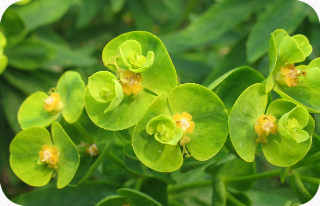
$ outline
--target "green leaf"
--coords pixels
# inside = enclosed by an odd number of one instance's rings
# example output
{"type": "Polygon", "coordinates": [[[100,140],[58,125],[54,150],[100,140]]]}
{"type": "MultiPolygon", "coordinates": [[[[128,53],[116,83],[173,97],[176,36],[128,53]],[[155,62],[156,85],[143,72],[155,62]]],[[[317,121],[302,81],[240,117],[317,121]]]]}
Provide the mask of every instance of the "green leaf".
{"type": "Polygon", "coordinates": [[[10,166],[13,171],[21,180],[30,185],[37,187],[46,185],[50,180],[53,173],[53,169],[46,167],[49,165],[45,164],[39,165],[37,162],[39,158],[39,151],[41,151],[41,147],[46,144],[53,145],[50,134],[45,128],[39,127],[33,127],[22,131],[15,136],[10,145],[10,166]]]}
{"type": "Polygon", "coordinates": [[[224,104],[227,110],[230,111],[236,100],[245,89],[253,84],[257,83],[261,83],[264,79],[264,78],[258,71],[246,66],[244,66],[232,70],[227,73],[214,81],[207,87],[220,97],[224,104]]]}
{"type": "Polygon", "coordinates": [[[194,131],[190,134],[186,134],[191,140],[186,146],[188,150],[195,159],[201,161],[208,160],[218,153],[225,143],[228,133],[227,129],[228,127],[227,122],[228,114],[223,103],[215,93],[204,87],[196,84],[184,84],[178,86],[171,91],[168,97],[169,104],[172,115],[179,114],[186,112],[192,116],[192,120],[195,124],[194,131]]]}
{"type": "Polygon", "coordinates": [[[132,142],[133,148],[139,160],[144,164],[154,170],[161,172],[170,172],[176,170],[182,166],[183,160],[182,153],[181,155],[180,145],[173,145],[163,144],[156,140],[153,136],[148,134],[146,130],[146,126],[149,121],[153,118],[157,116],[162,114],[166,116],[171,116],[170,112],[167,106],[167,97],[166,93],[161,93],[157,98],[151,105],[145,114],[136,126],[133,132],[132,138],[132,142]]]}
{"type": "Polygon", "coordinates": [[[71,0],[48,0],[44,1],[34,1],[26,5],[20,7],[16,9],[25,21],[28,29],[30,31],[42,26],[52,23],[58,20],[67,12],[73,1],[71,0]]]}
{"type": "Polygon", "coordinates": [[[272,4],[260,17],[256,23],[251,30],[248,40],[247,44],[248,46],[246,51],[249,62],[254,62],[264,55],[267,50],[268,43],[267,39],[268,39],[270,33],[279,28],[282,28],[286,30],[291,33],[298,27],[304,18],[306,13],[306,7],[305,3],[293,0],[280,0],[272,4]]]}
{"type": "Polygon", "coordinates": [[[265,6],[269,2],[260,0],[255,1],[237,0],[225,0],[218,3],[214,4],[209,8],[200,16],[183,30],[179,32],[170,35],[164,36],[162,38],[170,53],[176,53],[197,46],[208,44],[213,40],[220,36],[232,28],[238,23],[244,20],[254,12],[265,6]]]}
{"type": "Polygon", "coordinates": [[[8,64],[8,59],[6,55],[2,55],[0,58],[0,76],[2,72],[3,74],[3,72],[6,68],[8,64]]]}
{"type": "Polygon", "coordinates": [[[153,199],[153,198],[146,194],[136,190],[128,188],[121,188],[123,189],[118,189],[117,192],[124,197],[126,201],[131,205],[129,206],[139,206],[143,205],[154,206],[162,206],[159,202],[153,199]]]}
{"type": "Polygon", "coordinates": [[[117,108],[104,114],[105,109],[108,107],[108,103],[100,103],[95,100],[90,93],[88,87],[87,87],[85,91],[85,107],[88,114],[91,120],[97,125],[105,129],[115,131],[125,129],[130,127],[136,124],[142,117],[150,105],[156,97],[148,93],[143,90],[137,95],[132,95],[124,97],[121,103],[117,107],[117,108]]]}
{"type": "Polygon", "coordinates": [[[110,1],[111,5],[111,9],[114,13],[118,13],[123,8],[125,1],[126,0],[112,0],[110,1]]]}
{"type": "Polygon", "coordinates": [[[291,63],[291,64],[304,61],[306,57],[304,54],[303,50],[301,50],[297,43],[292,37],[287,36],[283,38],[280,45],[280,52],[279,61],[281,60],[285,62],[291,63]]]}
{"type": "Polygon", "coordinates": [[[59,123],[55,122],[52,125],[52,137],[54,144],[57,148],[60,153],[60,155],[59,159],[57,163],[58,168],[57,171],[58,173],[57,188],[60,189],[68,185],[74,176],[76,172],[79,165],[80,160],[80,156],[76,147],[59,123]]]}
{"type": "MultiPolygon", "coordinates": [[[[18,43],[24,38],[27,33],[26,24],[22,18],[21,17],[19,13],[14,10],[10,8],[6,9],[2,17],[0,26],[3,33],[6,36],[8,45],[6,47],[10,47],[18,43]]],[[[3,45],[3,42],[0,44],[3,45]]]]}
{"type": "Polygon", "coordinates": [[[168,183],[164,181],[160,180],[156,178],[148,178],[144,180],[142,185],[140,191],[148,195],[157,201],[161,204],[165,206],[168,205],[168,193],[167,189],[168,187],[168,183]]]}
{"type": "Polygon", "coordinates": [[[228,189],[236,190],[240,192],[248,191],[249,190],[253,187],[254,181],[239,182],[231,183],[228,182],[228,178],[233,179],[231,178],[238,177],[245,175],[251,175],[256,173],[256,170],[255,163],[251,162],[246,162],[238,158],[234,158],[230,161],[226,162],[222,164],[217,176],[223,180],[224,180],[225,184],[228,189]]]}
{"type": "Polygon", "coordinates": [[[48,98],[47,94],[43,92],[36,92],[28,97],[21,105],[18,112],[18,117],[19,125],[20,123],[22,129],[24,129],[35,126],[41,126],[45,127],[48,126],[55,120],[59,117],[60,113],[52,114],[48,112],[44,109],[44,100],[48,98]]]}
{"type": "Polygon", "coordinates": [[[102,59],[105,65],[111,70],[115,72],[117,71],[114,65],[114,59],[116,59],[117,64],[120,68],[125,69],[126,67],[124,63],[123,64],[120,57],[116,58],[117,54],[121,52],[119,48],[126,40],[134,40],[138,42],[141,46],[142,51],[154,51],[154,61],[152,66],[147,70],[141,73],[143,79],[142,84],[143,88],[148,89],[155,93],[159,95],[161,92],[166,91],[168,94],[177,84],[177,77],[175,69],[169,56],[163,44],[160,39],[152,34],[147,32],[136,31],[123,34],[115,38],[108,43],[103,50],[102,59]]]}
{"type": "Polygon", "coordinates": [[[7,42],[6,38],[2,32],[0,30],[0,48],[4,48],[6,46],[7,42]]]}
{"type": "Polygon", "coordinates": [[[255,158],[256,146],[256,140],[258,136],[255,130],[254,126],[258,118],[265,113],[266,108],[268,99],[268,95],[265,91],[265,86],[262,84],[254,84],[245,90],[239,97],[235,103],[230,113],[229,120],[229,127],[230,137],[234,147],[240,157],[244,160],[248,162],[252,162],[255,158]]]}
{"type": "Polygon", "coordinates": [[[10,66],[23,70],[32,70],[39,69],[41,65],[47,62],[48,62],[54,58],[56,54],[56,50],[50,45],[40,40],[32,39],[26,39],[21,42],[13,47],[7,49],[5,53],[8,57],[10,66]]]}
{"type": "Polygon", "coordinates": [[[69,206],[72,204],[79,206],[90,206],[95,205],[98,201],[107,196],[116,194],[116,189],[118,189],[113,186],[111,186],[107,183],[102,181],[100,182],[87,182],[80,185],[76,187],[66,187],[61,189],[57,189],[54,185],[43,188],[36,189],[30,192],[22,194],[11,200],[17,204],[27,206],[37,205],[58,206],[56,205],[63,206],[69,206]]]}
{"type": "Polygon", "coordinates": [[[104,198],[95,205],[96,206],[121,206],[126,205],[127,202],[126,202],[125,198],[119,195],[111,195],[109,196],[108,196],[104,198]]]}
{"type": "Polygon", "coordinates": [[[84,106],[84,95],[85,85],[79,73],[72,71],[68,71],[63,74],[60,78],[57,84],[57,91],[60,95],[61,99],[61,101],[63,104],[62,114],[66,121],[70,123],[77,121],[81,114],[84,106]]]}

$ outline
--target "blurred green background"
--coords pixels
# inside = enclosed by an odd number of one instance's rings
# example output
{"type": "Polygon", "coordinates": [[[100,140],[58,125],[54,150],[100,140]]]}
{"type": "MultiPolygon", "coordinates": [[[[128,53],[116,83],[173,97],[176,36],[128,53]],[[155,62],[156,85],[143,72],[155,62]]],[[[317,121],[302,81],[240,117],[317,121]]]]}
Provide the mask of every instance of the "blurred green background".
{"type": "MultiPolygon", "coordinates": [[[[107,69],[103,66],[101,58],[102,50],[109,41],[120,34],[136,30],[151,32],[162,40],[176,68],[180,83],[193,82],[207,86],[214,80],[226,72],[237,67],[248,65],[262,73],[266,77],[268,73],[268,58],[267,53],[270,34],[277,29],[285,29],[290,34],[302,34],[308,37],[313,48],[313,52],[305,63],[320,56],[320,29],[319,20],[313,9],[306,4],[295,0],[34,0],[23,5],[13,5],[8,8],[1,19],[0,28],[7,40],[7,44],[4,49],[4,53],[8,58],[8,65],[0,77],[0,182],[5,194],[10,198],[33,189],[22,182],[12,173],[9,164],[9,145],[14,136],[21,130],[17,120],[17,112],[20,105],[27,96],[37,91],[42,91],[46,92],[55,85],[58,79],[64,71],[71,70],[79,72],[86,83],[89,76],[98,71],[107,69]]],[[[267,193],[273,194],[276,202],[282,202],[288,199],[297,200],[289,186],[281,184],[278,178],[273,181],[258,181],[253,190],[249,192],[254,201],[266,205],[272,204],[272,198],[266,198],[267,193]],[[271,193],[269,188],[275,189],[271,193]]],[[[190,205],[209,205],[212,191],[205,187],[195,191],[187,191],[179,194],[173,193],[170,197],[172,206],[179,199],[189,197],[190,205]]],[[[257,163],[258,171],[273,169],[272,166],[259,157],[257,163]]],[[[127,174],[119,175],[108,179],[123,184],[128,180],[127,174]]],[[[197,180],[203,178],[203,169],[191,174],[191,180],[197,180]]],[[[176,175],[180,170],[173,174],[183,183],[185,178],[190,179],[186,172],[183,176],[176,175]]],[[[318,125],[316,129],[318,135],[320,130],[318,125]]],[[[71,194],[73,188],[67,188],[71,194]]],[[[93,178],[99,179],[99,174],[93,178]]]]}

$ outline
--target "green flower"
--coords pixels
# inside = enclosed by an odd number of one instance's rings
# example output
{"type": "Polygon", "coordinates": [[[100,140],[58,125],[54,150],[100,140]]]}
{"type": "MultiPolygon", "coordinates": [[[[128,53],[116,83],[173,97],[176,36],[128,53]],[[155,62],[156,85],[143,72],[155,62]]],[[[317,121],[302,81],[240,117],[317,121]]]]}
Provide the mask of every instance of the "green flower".
{"type": "Polygon", "coordinates": [[[150,67],[151,67],[154,61],[154,53],[155,52],[151,51],[148,52],[146,57],[142,54],[142,50],[141,46],[137,41],[133,40],[128,40],[126,41],[120,45],[120,51],[121,57],[124,63],[129,69],[130,70],[136,73],[142,72],[146,70],[150,67]]]}

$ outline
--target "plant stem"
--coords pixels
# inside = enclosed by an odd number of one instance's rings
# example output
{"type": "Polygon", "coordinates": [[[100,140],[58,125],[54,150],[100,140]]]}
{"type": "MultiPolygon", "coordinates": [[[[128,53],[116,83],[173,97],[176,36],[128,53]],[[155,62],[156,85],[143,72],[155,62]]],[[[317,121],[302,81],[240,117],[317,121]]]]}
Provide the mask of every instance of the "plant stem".
{"type": "Polygon", "coordinates": [[[223,179],[223,181],[227,184],[240,182],[251,181],[263,179],[268,178],[275,177],[280,175],[281,169],[276,169],[278,170],[269,171],[255,174],[243,176],[227,178],[223,179]]]}
{"type": "Polygon", "coordinates": [[[320,183],[320,179],[312,177],[310,177],[298,174],[298,175],[302,181],[310,183],[317,185],[319,185],[320,183]]]}
{"type": "Polygon", "coordinates": [[[74,126],[80,134],[81,134],[85,141],[85,143],[92,144],[94,142],[94,138],[90,135],[79,121],[75,121],[77,122],[73,123],[74,126]]]}
{"type": "Polygon", "coordinates": [[[320,159],[320,151],[316,153],[312,155],[311,155],[300,161],[296,164],[292,166],[291,165],[291,169],[293,169],[301,167],[309,164],[319,159],[320,159]]]}
{"type": "Polygon", "coordinates": [[[232,205],[239,206],[247,206],[241,202],[233,196],[228,192],[226,190],[226,197],[228,201],[232,203],[232,205]]]}

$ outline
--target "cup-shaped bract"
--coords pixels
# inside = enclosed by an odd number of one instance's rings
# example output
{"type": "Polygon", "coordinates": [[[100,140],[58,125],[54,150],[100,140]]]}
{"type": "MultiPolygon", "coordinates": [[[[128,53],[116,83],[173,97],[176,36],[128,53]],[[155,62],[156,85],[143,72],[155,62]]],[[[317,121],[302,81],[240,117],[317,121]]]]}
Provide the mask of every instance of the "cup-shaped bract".
{"type": "Polygon", "coordinates": [[[298,106],[293,109],[287,113],[286,113],[280,118],[279,123],[278,129],[280,134],[284,137],[290,140],[292,140],[298,143],[306,141],[309,137],[309,134],[305,131],[302,129],[308,124],[309,120],[309,115],[308,110],[302,107],[298,106]]]}
{"type": "Polygon", "coordinates": [[[90,93],[95,100],[102,103],[109,103],[104,112],[105,113],[112,110],[118,106],[121,102],[123,98],[123,91],[121,86],[117,79],[112,73],[105,71],[101,71],[94,74],[90,77],[89,76],[88,87],[90,93]]]}
{"type": "Polygon", "coordinates": [[[261,143],[263,153],[268,161],[276,166],[285,167],[292,165],[299,161],[309,150],[311,143],[311,135],[314,129],[314,121],[310,115],[305,113],[306,111],[303,107],[299,107],[294,103],[284,99],[273,101],[265,112],[268,100],[268,95],[265,91],[265,86],[262,84],[254,84],[248,88],[239,96],[230,113],[229,121],[230,139],[238,155],[244,160],[248,162],[253,162],[257,151],[257,145],[261,143]],[[303,128],[308,134],[309,137],[304,141],[300,143],[284,136],[282,134],[279,129],[282,125],[280,119],[288,113],[289,115],[291,110],[293,111],[291,118],[297,118],[295,114],[302,112],[304,116],[301,125],[304,124],[307,118],[307,125],[303,128]],[[261,117],[265,121],[261,128],[269,132],[260,133],[257,129],[257,124],[261,124],[261,117]],[[295,107],[299,108],[297,111],[293,110],[295,107]]]}
{"type": "Polygon", "coordinates": [[[151,67],[154,61],[154,52],[152,51],[148,51],[147,56],[142,55],[142,49],[140,43],[135,40],[127,40],[120,45],[120,54],[124,64],[132,71],[136,73],[139,73],[144,71],[151,67]]]}
{"type": "Polygon", "coordinates": [[[149,135],[153,135],[154,134],[155,139],[161,143],[166,144],[173,145],[177,145],[178,141],[179,142],[183,135],[183,129],[179,127],[176,127],[176,123],[171,118],[164,115],[160,115],[155,117],[148,122],[146,126],[146,130],[149,135]]]}
{"type": "Polygon", "coordinates": [[[228,114],[221,100],[210,90],[202,86],[195,84],[184,84],[178,86],[171,91],[167,97],[166,93],[162,93],[152,104],[143,117],[135,127],[132,137],[132,144],[137,157],[144,164],[154,170],[162,172],[170,172],[179,169],[183,162],[183,157],[185,153],[200,161],[204,161],[209,159],[219,152],[226,140],[227,136],[227,120],[228,114]],[[164,144],[155,139],[153,133],[159,129],[154,127],[158,126],[156,121],[150,121],[165,117],[170,117],[175,121],[176,127],[183,129],[183,135],[179,144],[175,145],[164,144]],[[146,127],[146,125],[151,126],[151,123],[156,124],[151,127],[146,127]]]}
{"type": "Polygon", "coordinates": [[[57,86],[54,92],[51,92],[50,96],[43,92],[38,92],[34,93],[27,98],[22,104],[19,109],[18,114],[18,121],[22,129],[37,126],[41,126],[45,127],[48,126],[62,114],[62,115],[67,122],[72,123],[78,119],[82,112],[84,105],[84,100],[83,98],[85,85],[81,78],[80,74],[72,71],[68,71],[63,74],[58,81],[57,86]]]}
{"type": "Polygon", "coordinates": [[[22,131],[16,135],[10,145],[10,165],[13,171],[21,180],[30,185],[37,187],[46,185],[50,180],[55,169],[58,177],[57,184],[57,188],[62,188],[69,184],[75,174],[78,167],[80,158],[77,149],[59,123],[53,123],[52,128],[52,140],[49,132],[44,127],[32,127],[22,131]]]}

